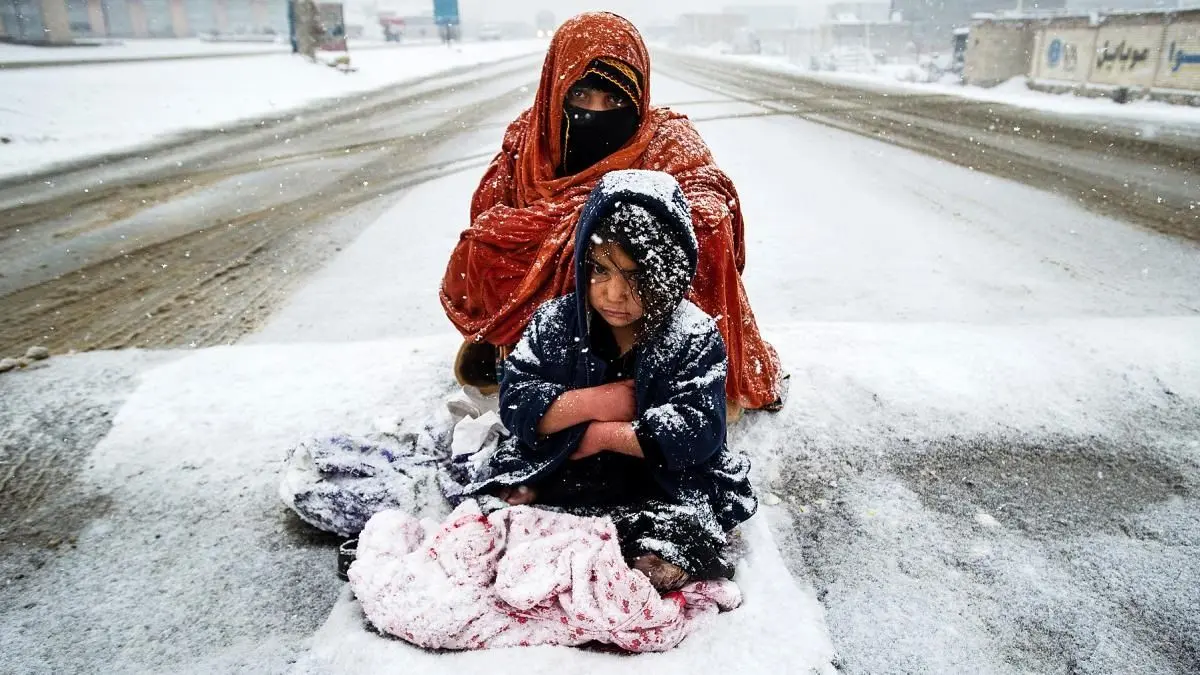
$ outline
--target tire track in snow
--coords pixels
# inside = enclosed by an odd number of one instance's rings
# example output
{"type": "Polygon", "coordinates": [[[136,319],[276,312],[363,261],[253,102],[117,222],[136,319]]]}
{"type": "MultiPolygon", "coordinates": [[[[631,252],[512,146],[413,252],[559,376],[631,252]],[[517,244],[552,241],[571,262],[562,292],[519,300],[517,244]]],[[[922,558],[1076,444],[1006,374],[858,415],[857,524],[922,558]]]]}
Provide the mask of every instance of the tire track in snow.
{"type": "Polygon", "coordinates": [[[993,103],[948,96],[890,92],[830,83],[807,77],[666,54],[658,62],[668,74],[687,83],[767,108],[765,115],[788,115],[897,145],[956,164],[1058,193],[1092,210],[1177,236],[1200,241],[1200,166],[1197,162],[1200,140],[1191,135],[1161,133],[1150,139],[1115,122],[1107,125],[993,103]]]}
{"type": "MultiPolygon", "coordinates": [[[[0,328],[0,354],[38,342],[56,352],[104,348],[203,345],[231,342],[256,327],[301,277],[350,240],[364,222],[354,222],[357,208],[439,176],[483,166],[492,153],[469,154],[454,160],[430,163],[424,158],[433,148],[485,123],[488,117],[525,97],[534,74],[524,62],[452,79],[428,90],[396,96],[394,92],[368,105],[348,105],[298,123],[300,129],[278,142],[279,133],[251,131],[239,154],[220,155],[158,177],[100,185],[96,192],[78,193],[5,211],[7,226],[0,234],[0,251],[19,228],[44,225],[54,233],[20,233],[62,247],[79,239],[53,243],[60,233],[104,239],[106,231],[134,216],[152,223],[126,249],[124,237],[98,243],[94,260],[79,254],[77,268],[0,297],[0,313],[7,319],[0,328]],[[138,211],[184,199],[208,198],[213,212],[176,215],[174,224],[138,211]],[[243,191],[228,182],[270,179],[272,170],[282,176],[279,194],[239,199],[243,191]],[[143,194],[158,194],[162,202],[127,207],[143,194]],[[426,125],[395,135],[415,113],[426,125]],[[87,222],[78,210],[100,211],[100,222],[87,222]],[[334,162],[346,164],[331,171],[334,162]]],[[[9,241],[10,256],[20,248],[9,241]]]]}

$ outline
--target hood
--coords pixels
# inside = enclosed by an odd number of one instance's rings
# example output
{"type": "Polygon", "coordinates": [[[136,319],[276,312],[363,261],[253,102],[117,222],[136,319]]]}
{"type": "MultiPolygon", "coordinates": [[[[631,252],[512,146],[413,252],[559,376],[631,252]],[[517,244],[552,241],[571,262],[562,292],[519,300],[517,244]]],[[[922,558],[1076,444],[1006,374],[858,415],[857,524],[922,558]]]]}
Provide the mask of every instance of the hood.
{"type": "Polygon", "coordinates": [[[654,302],[645,297],[646,322],[644,335],[655,335],[689,292],[697,268],[698,250],[688,203],[677,181],[670,175],[662,172],[639,170],[622,170],[607,173],[592,191],[577,224],[574,255],[576,296],[579,335],[588,336],[588,274],[585,268],[586,256],[596,230],[606,218],[615,213],[621,216],[617,242],[638,263],[643,282],[654,302]]]}

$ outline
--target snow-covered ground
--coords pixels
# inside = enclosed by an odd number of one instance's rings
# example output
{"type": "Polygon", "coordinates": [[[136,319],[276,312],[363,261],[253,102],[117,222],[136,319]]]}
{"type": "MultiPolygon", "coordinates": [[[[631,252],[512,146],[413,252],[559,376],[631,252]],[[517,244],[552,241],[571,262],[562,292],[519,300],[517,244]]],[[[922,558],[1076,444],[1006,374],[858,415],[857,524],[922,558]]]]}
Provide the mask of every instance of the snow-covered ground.
{"type": "Polygon", "coordinates": [[[100,41],[79,46],[47,47],[7,44],[0,44],[0,64],[108,60],[130,60],[199,56],[216,56],[234,54],[285,53],[290,51],[290,45],[285,42],[258,43],[254,42],[210,42],[197,39],[129,39],[100,41]]]}
{"type": "Polygon", "coordinates": [[[1025,78],[1018,77],[996,87],[991,88],[945,83],[927,83],[908,81],[916,70],[916,66],[883,66],[875,73],[861,73],[826,71],[812,71],[803,65],[792,63],[785,57],[738,55],[720,55],[692,50],[688,55],[701,55],[716,59],[722,59],[859,87],[954,96],[972,100],[992,102],[1058,114],[1104,118],[1200,124],[1200,107],[1176,105],[1155,101],[1136,101],[1122,105],[1105,98],[1092,98],[1077,96],[1069,93],[1055,94],[1031,90],[1025,85],[1025,78]]]}
{"type": "MultiPolygon", "coordinates": [[[[654,98],[708,119],[699,128],[738,186],[747,218],[747,285],[760,323],[793,374],[792,399],[779,416],[750,415],[731,432],[730,444],[751,454],[757,485],[786,494],[748,526],[751,554],[739,572],[747,604],[669,654],[635,658],[654,673],[830,671],[831,640],[848,672],[1044,672],[1078,654],[1085,673],[1182,672],[1145,645],[1154,638],[1127,626],[1135,605],[1164,613],[1185,634],[1200,623],[1193,498],[1185,490],[1200,490],[1200,448],[1194,438],[1200,409],[1200,247],[1091,214],[1059,197],[788,116],[716,119],[746,106],[659,76],[654,98]],[[983,439],[1008,445],[1059,437],[1097,444],[1137,439],[1171,463],[1184,494],[1146,490],[1130,496],[1094,477],[1097,503],[1114,503],[1133,530],[1157,533],[1113,549],[1090,531],[1059,532],[1074,562],[1058,561],[1020,522],[1022,504],[951,501],[956,486],[934,487],[874,465],[913,454],[909,445],[983,439]],[[829,511],[842,515],[810,542],[793,540],[794,518],[829,511]],[[1115,601],[1097,593],[1107,584],[1119,589],[1115,601]]],[[[239,345],[172,354],[98,353],[57,358],[35,371],[0,376],[0,394],[31,409],[17,417],[41,443],[72,418],[54,416],[54,397],[97,398],[116,412],[111,429],[80,466],[73,491],[97,500],[58,551],[22,550],[27,572],[7,587],[14,600],[0,607],[0,649],[16,671],[115,670],[379,672],[624,672],[634,664],[626,657],[550,648],[435,656],[370,634],[333,575],[333,550],[312,543],[279,503],[274,491],[284,447],[312,435],[423,419],[451,389],[450,363],[457,341],[437,302],[437,283],[465,218],[478,170],[428,182],[407,192],[302,289],[259,333],[239,345]],[[124,373],[123,386],[97,393],[111,370],[124,373]]],[[[447,161],[495,147],[513,108],[441,152],[447,161]]],[[[1141,461],[1141,447],[1128,442],[1116,461],[1141,461]]],[[[1050,460],[1074,457],[1050,445],[1041,451],[1050,460]]]]}
{"type": "MultiPolygon", "coordinates": [[[[68,63],[73,62],[165,59],[192,57],[285,53],[290,53],[290,45],[284,40],[273,42],[214,42],[191,38],[178,39],[146,39],[102,40],[78,46],[38,47],[0,43],[0,68],[4,64],[68,63]]],[[[387,42],[381,39],[364,38],[350,40],[350,51],[378,49],[382,48],[397,49],[413,46],[432,46],[440,44],[438,39],[408,40],[401,44],[387,42]]]]}
{"type": "Polygon", "coordinates": [[[0,91],[4,92],[0,113],[0,136],[8,140],[0,145],[0,176],[29,172],[63,162],[132,149],[179,133],[220,129],[222,125],[287,114],[306,105],[351,97],[452,69],[544,51],[544,40],[462,44],[450,49],[437,45],[351,52],[352,64],[358,71],[348,74],[310,63],[286,53],[217,59],[0,70],[0,91]]]}

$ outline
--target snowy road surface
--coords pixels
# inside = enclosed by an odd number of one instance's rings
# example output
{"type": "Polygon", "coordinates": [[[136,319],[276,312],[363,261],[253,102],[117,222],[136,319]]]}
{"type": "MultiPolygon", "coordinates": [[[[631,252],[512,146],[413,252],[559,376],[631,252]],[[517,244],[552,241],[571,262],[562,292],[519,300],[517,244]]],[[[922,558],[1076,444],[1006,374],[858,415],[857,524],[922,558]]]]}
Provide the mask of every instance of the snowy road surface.
{"type": "MultiPolygon", "coordinates": [[[[143,153],[64,173],[49,180],[0,188],[0,298],[6,320],[0,328],[0,351],[35,340],[55,350],[226,343],[252,328],[296,279],[336,251],[368,220],[354,209],[378,210],[401,188],[450,172],[483,167],[493,151],[489,144],[456,141],[465,129],[477,128],[495,110],[507,110],[528,96],[539,57],[533,56],[458,71],[385,90],[356,101],[221,134],[204,133],[145,159],[143,153]],[[454,141],[455,155],[441,159],[430,154],[430,148],[454,141]]],[[[488,128],[501,128],[497,117],[488,128]]]]}
{"type": "Polygon", "coordinates": [[[1180,116],[1152,122],[1119,118],[1062,115],[945,95],[933,95],[867,84],[856,86],[791,72],[779,72],[692,56],[669,54],[658,62],[662,70],[690,82],[755,103],[757,115],[792,115],[917,150],[961,166],[1012,179],[1064,195],[1098,211],[1169,233],[1200,239],[1200,111],[1179,105],[1180,116]]]}
{"type": "MultiPolygon", "coordinates": [[[[350,59],[355,72],[345,73],[287,53],[270,53],[199,59],[91,64],[19,70],[0,68],[0,89],[5,95],[0,111],[0,188],[20,179],[38,184],[62,177],[67,167],[153,156],[161,160],[164,146],[183,147],[219,134],[226,138],[253,125],[270,126],[307,111],[305,106],[340,104],[347,109],[364,94],[383,89],[407,87],[412,81],[452,70],[545,51],[544,40],[462,44],[451,49],[436,44],[354,51],[350,59]]],[[[145,175],[155,175],[155,165],[140,169],[145,175]]],[[[117,175],[99,175],[108,182],[117,179],[117,175]]],[[[191,164],[186,155],[175,159],[191,164]]]]}
{"type": "MultiPolygon", "coordinates": [[[[829,672],[831,661],[851,673],[1194,673],[1200,661],[1200,246],[1080,207],[1074,194],[1056,194],[829,125],[778,111],[778,94],[751,101],[718,72],[704,89],[681,66],[664,61],[652,84],[656,101],[688,111],[739,188],[747,218],[747,286],[760,323],[793,374],[792,399],[779,416],[751,415],[731,431],[731,444],[752,454],[758,487],[781,499],[749,527],[752,555],[742,570],[747,606],[647,667],[657,672],[829,672]]],[[[332,540],[301,526],[279,505],[274,488],[283,448],[310,435],[422,418],[449,389],[454,337],[437,304],[436,288],[447,255],[466,219],[468,195],[505,122],[529,100],[530,66],[447,93],[468,118],[453,118],[436,104],[357,114],[359,136],[333,148],[409,147],[411,134],[452,119],[455,130],[420,146],[401,168],[379,168],[395,150],[334,164],[319,128],[299,149],[246,135],[247,156],[277,152],[293,191],[232,183],[188,203],[189,192],[155,205],[167,215],[74,221],[86,201],[55,194],[24,226],[41,242],[9,246],[14,260],[33,255],[85,236],[104,263],[51,273],[32,265],[0,300],[6,353],[59,329],[55,320],[91,303],[98,314],[50,341],[56,348],[223,343],[254,329],[236,345],[189,350],[107,351],[56,357],[37,369],[0,375],[0,647],[3,669],[17,671],[360,671],[372,668],[427,673],[628,669],[628,660],[558,649],[434,656],[368,635],[333,575],[332,540]],[[312,190],[346,196],[283,239],[244,240],[251,254],[233,264],[216,244],[205,253],[216,280],[245,273],[250,279],[176,300],[175,289],[207,267],[159,278],[200,250],[159,243],[143,248],[144,269],[102,256],[121,234],[184,236],[201,207],[219,212],[207,222],[226,226],[230,208],[316,210],[312,190]],[[121,262],[136,289],[109,301],[80,280],[121,262]],[[287,254],[313,270],[300,285],[277,285],[287,254]],[[217,311],[234,313],[191,331],[168,316],[200,317],[217,311]],[[359,165],[390,183],[351,193],[359,165]],[[264,322],[255,304],[267,296],[282,306],[264,322]]]]}

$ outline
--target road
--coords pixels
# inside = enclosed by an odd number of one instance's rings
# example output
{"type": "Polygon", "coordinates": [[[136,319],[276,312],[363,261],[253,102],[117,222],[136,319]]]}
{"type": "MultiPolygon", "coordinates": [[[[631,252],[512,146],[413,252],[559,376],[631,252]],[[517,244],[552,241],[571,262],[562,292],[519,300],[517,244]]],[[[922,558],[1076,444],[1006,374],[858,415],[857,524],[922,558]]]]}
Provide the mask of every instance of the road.
{"type": "Polygon", "coordinates": [[[723,164],[739,179],[752,245],[746,281],[760,322],[800,378],[802,406],[789,421],[753,421],[742,442],[766,442],[782,459],[769,483],[791,515],[793,525],[776,532],[798,577],[813,579],[843,670],[859,673],[1190,673],[1200,671],[1200,563],[1200,403],[1195,386],[1200,353],[1200,247],[1195,245],[1200,178],[1198,125],[1163,126],[1150,142],[1142,125],[1071,118],[954,99],[868,90],[686,58],[659,58],[660,73],[703,91],[680,92],[723,164]],[[738,108],[708,103],[718,93],[742,102],[738,108]]]}
{"type": "MultiPolygon", "coordinates": [[[[36,342],[58,352],[111,348],[223,344],[253,330],[299,279],[355,233],[322,225],[329,217],[448,171],[473,169],[488,160],[486,152],[431,164],[422,161],[429,146],[445,142],[486,115],[527,96],[536,59],[529,58],[370,96],[351,109],[327,109],[293,119],[267,120],[220,134],[186,138],[149,158],[127,157],[60,175],[0,186],[0,317],[0,353],[15,353],[36,342]]],[[[1200,132],[1193,128],[1160,128],[1153,139],[1144,138],[1143,126],[1064,117],[941,96],[916,96],[851,88],[787,75],[665,54],[658,60],[663,74],[750,105],[738,111],[695,115],[697,122],[743,117],[792,116],[917,150],[933,157],[1065,195],[1094,210],[1185,238],[1200,239],[1200,188],[1197,184],[1200,132]]]]}
{"type": "Polygon", "coordinates": [[[224,344],[252,330],[295,283],[357,233],[330,222],[359,206],[447,172],[480,168],[491,157],[488,152],[430,164],[426,157],[430,148],[450,141],[494,111],[513,105],[535,82],[534,57],[476,69],[365,97],[357,104],[187,138],[150,157],[126,157],[47,178],[0,187],[0,313],[7,317],[0,329],[0,353],[13,353],[22,345],[43,344],[56,352],[110,348],[224,344]]]}
{"type": "MultiPolygon", "coordinates": [[[[731,444],[753,454],[759,487],[781,499],[770,511],[779,544],[795,577],[814,586],[845,672],[952,672],[1191,673],[1200,668],[1200,248],[1194,242],[1195,129],[1162,127],[1151,140],[1135,125],[1097,123],[940,97],[898,96],[659,54],[655,98],[690,114],[741,192],[750,251],[746,282],[759,320],[793,374],[792,404],[778,417],[751,415],[731,433],[731,444]]],[[[445,355],[420,340],[448,331],[432,292],[463,219],[463,200],[498,140],[502,123],[532,97],[536,58],[458,73],[335,108],[174,143],[149,157],[128,157],[0,190],[0,354],[38,342],[62,351],[139,347],[52,360],[46,368],[0,376],[2,446],[0,651],[47,670],[115,669],[284,670],[304,649],[339,591],[327,572],[331,542],[285,518],[272,489],[281,444],[369,414],[346,405],[376,395],[407,411],[445,379],[445,355]],[[294,404],[292,390],[306,390],[325,407],[294,404]]]]}
{"type": "Polygon", "coordinates": [[[722,65],[716,69],[708,59],[668,55],[657,62],[663,71],[681,80],[755,104],[762,108],[747,115],[789,115],[901,146],[947,161],[1064,195],[1096,211],[1171,234],[1200,240],[1200,124],[1150,124],[1063,116],[949,96],[928,95],[842,85],[794,74],[771,72],[749,66],[722,65]]]}

